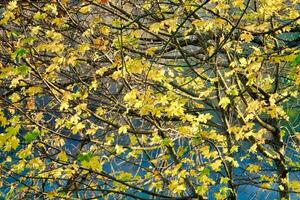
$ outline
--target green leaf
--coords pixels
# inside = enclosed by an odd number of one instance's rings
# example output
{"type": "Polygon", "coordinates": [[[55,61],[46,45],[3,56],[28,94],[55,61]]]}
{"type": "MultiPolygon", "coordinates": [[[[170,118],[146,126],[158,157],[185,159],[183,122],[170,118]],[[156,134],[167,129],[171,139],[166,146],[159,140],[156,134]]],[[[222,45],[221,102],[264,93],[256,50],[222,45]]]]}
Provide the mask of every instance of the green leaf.
{"type": "Polygon", "coordinates": [[[14,127],[11,126],[6,128],[5,131],[9,136],[15,136],[19,133],[20,127],[20,125],[18,125],[14,127]]]}
{"type": "Polygon", "coordinates": [[[299,64],[300,62],[300,55],[299,53],[293,62],[292,61],[292,66],[295,66],[299,64]]]}
{"type": "Polygon", "coordinates": [[[92,158],[93,154],[90,152],[86,153],[79,154],[77,157],[77,160],[80,162],[84,161],[88,161],[92,158]]]}
{"type": "Polygon", "coordinates": [[[7,200],[12,199],[12,198],[14,194],[14,190],[12,186],[11,186],[10,190],[6,193],[5,198],[5,200],[7,200]]]}
{"type": "Polygon", "coordinates": [[[24,138],[27,143],[30,143],[38,137],[40,132],[38,130],[34,130],[25,134],[24,138]]]}
{"type": "Polygon", "coordinates": [[[15,53],[16,55],[20,57],[26,54],[27,52],[25,49],[21,48],[20,48],[16,50],[15,53]]]}
{"type": "Polygon", "coordinates": [[[23,42],[27,44],[31,45],[38,39],[33,37],[29,37],[25,39],[24,40],[23,42]]]}
{"type": "Polygon", "coordinates": [[[173,146],[172,140],[170,138],[166,138],[164,139],[163,140],[161,144],[163,145],[161,146],[173,146]]]}
{"type": "Polygon", "coordinates": [[[12,55],[12,58],[16,60],[17,63],[19,63],[20,59],[21,58],[28,53],[25,49],[21,48],[17,49],[12,55]]]}
{"type": "Polygon", "coordinates": [[[26,75],[30,72],[30,68],[29,67],[24,65],[19,65],[21,66],[17,66],[15,69],[16,74],[19,75],[19,74],[22,75],[26,75]]]}
{"type": "Polygon", "coordinates": [[[205,168],[201,171],[199,176],[206,176],[210,174],[210,169],[209,168],[205,168]]]}

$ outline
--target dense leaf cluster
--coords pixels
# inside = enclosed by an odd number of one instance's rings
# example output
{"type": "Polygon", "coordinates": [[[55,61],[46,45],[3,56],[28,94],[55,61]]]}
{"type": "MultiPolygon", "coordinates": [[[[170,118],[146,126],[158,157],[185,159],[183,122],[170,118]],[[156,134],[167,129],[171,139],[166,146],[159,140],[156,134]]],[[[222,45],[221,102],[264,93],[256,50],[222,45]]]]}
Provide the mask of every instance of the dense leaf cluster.
{"type": "Polygon", "coordinates": [[[220,199],[250,199],[247,193],[256,192],[258,200],[266,197],[286,199],[299,198],[300,188],[299,172],[300,168],[299,151],[300,136],[299,113],[300,66],[298,45],[300,21],[299,0],[127,0],[60,0],[44,1],[14,0],[0,2],[0,192],[1,197],[21,199],[220,199]]]}

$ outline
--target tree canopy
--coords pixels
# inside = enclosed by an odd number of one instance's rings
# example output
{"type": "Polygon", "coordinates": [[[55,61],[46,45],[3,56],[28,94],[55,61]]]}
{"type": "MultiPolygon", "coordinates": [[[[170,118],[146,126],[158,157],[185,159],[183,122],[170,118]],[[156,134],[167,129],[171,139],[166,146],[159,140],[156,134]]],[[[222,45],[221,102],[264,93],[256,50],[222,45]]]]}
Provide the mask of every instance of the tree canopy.
{"type": "Polygon", "coordinates": [[[4,0],[0,5],[0,196],[7,199],[223,199],[250,199],[246,191],[260,199],[271,197],[288,200],[300,197],[300,154],[299,150],[300,138],[299,92],[300,86],[300,27],[299,0],[58,0],[44,1],[16,0],[12,1],[4,0]]]}

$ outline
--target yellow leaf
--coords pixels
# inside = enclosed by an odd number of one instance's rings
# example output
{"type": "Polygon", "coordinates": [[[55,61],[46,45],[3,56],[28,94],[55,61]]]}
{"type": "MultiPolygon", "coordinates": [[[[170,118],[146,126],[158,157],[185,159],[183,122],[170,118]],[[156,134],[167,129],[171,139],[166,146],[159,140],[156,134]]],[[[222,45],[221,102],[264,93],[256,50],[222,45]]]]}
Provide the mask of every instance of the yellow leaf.
{"type": "Polygon", "coordinates": [[[100,116],[106,113],[108,111],[104,109],[105,108],[99,107],[96,109],[96,114],[100,116]]]}
{"type": "Polygon", "coordinates": [[[73,134],[77,134],[78,132],[84,128],[85,128],[85,124],[81,122],[79,123],[78,123],[74,126],[72,128],[72,132],[73,134]]]}
{"type": "Polygon", "coordinates": [[[180,183],[176,180],[175,180],[171,181],[171,182],[168,187],[169,187],[170,190],[175,193],[179,194],[186,190],[186,188],[184,184],[182,183],[180,183]]]}
{"type": "Polygon", "coordinates": [[[220,168],[222,164],[222,162],[219,158],[219,160],[217,160],[210,164],[211,167],[213,171],[220,171],[220,168]]]}
{"type": "Polygon", "coordinates": [[[43,169],[44,167],[44,163],[38,156],[37,158],[33,158],[32,161],[31,159],[27,165],[27,167],[34,169],[43,169]]]}
{"type": "Polygon", "coordinates": [[[79,11],[80,13],[85,14],[89,13],[91,10],[91,6],[90,5],[82,7],[79,11]]]}
{"type": "Polygon", "coordinates": [[[298,10],[291,10],[289,14],[289,18],[291,19],[295,19],[295,18],[299,17],[299,13],[298,10]]]}
{"type": "Polygon", "coordinates": [[[220,183],[223,184],[227,184],[230,179],[231,178],[225,177],[221,177],[220,183]]]}
{"type": "Polygon", "coordinates": [[[141,74],[147,65],[147,63],[142,61],[141,59],[128,59],[126,62],[127,71],[130,73],[134,73],[141,74]]]}
{"type": "Polygon", "coordinates": [[[86,134],[88,135],[92,135],[96,134],[96,133],[98,129],[96,128],[89,128],[91,129],[87,129],[86,134]]]}
{"type": "Polygon", "coordinates": [[[97,80],[93,80],[90,85],[89,88],[89,90],[96,90],[98,88],[98,84],[97,80]]]}
{"type": "Polygon", "coordinates": [[[103,76],[106,71],[108,71],[108,68],[104,67],[103,67],[99,69],[95,72],[95,73],[100,76],[103,76]]]}
{"type": "Polygon", "coordinates": [[[209,189],[210,188],[206,185],[200,185],[202,186],[198,186],[196,189],[196,193],[201,196],[202,196],[206,195],[209,189]]]}
{"type": "MultiPolygon", "coordinates": [[[[300,132],[298,132],[295,134],[295,138],[299,141],[300,141],[300,132]]],[[[1,120],[0,119],[0,121],[1,121],[1,120]]]]}
{"type": "Polygon", "coordinates": [[[129,102],[133,101],[137,99],[138,91],[137,89],[132,89],[131,91],[126,94],[125,93],[124,100],[124,101],[129,102]]]}
{"type": "Polygon", "coordinates": [[[67,19],[68,18],[62,17],[60,18],[56,18],[52,20],[52,23],[59,27],[62,27],[65,23],[67,19]]]}
{"type": "Polygon", "coordinates": [[[255,153],[257,148],[257,144],[256,144],[252,145],[252,146],[249,150],[249,152],[254,153],[255,153]]]}
{"type": "Polygon", "coordinates": [[[227,4],[223,3],[218,3],[218,4],[215,8],[219,10],[225,10],[231,7],[227,4]]]}
{"type": "Polygon", "coordinates": [[[109,27],[105,26],[101,26],[99,29],[99,32],[105,35],[106,36],[108,36],[110,34],[110,30],[109,27]]]}
{"type": "Polygon", "coordinates": [[[197,121],[203,123],[207,123],[208,120],[212,119],[213,116],[209,113],[205,113],[207,114],[199,114],[197,118],[196,119],[197,121]]]}
{"type": "Polygon", "coordinates": [[[151,47],[149,48],[145,51],[146,55],[152,56],[156,53],[154,52],[159,48],[155,47],[151,47]]]}
{"type": "Polygon", "coordinates": [[[168,19],[162,22],[162,23],[168,27],[168,32],[171,33],[176,31],[177,27],[177,20],[175,19],[168,19]]]}
{"type": "Polygon", "coordinates": [[[121,133],[127,133],[127,130],[131,127],[128,125],[125,125],[121,126],[118,130],[119,135],[121,133]]]}
{"type": "Polygon", "coordinates": [[[251,173],[256,173],[260,171],[261,167],[257,165],[251,164],[245,169],[251,173]]]}
{"type": "Polygon", "coordinates": [[[199,153],[200,151],[204,157],[205,158],[210,158],[211,154],[210,155],[210,150],[209,146],[203,146],[199,149],[199,153]]]}
{"type": "Polygon", "coordinates": [[[228,97],[224,97],[220,99],[219,106],[224,109],[226,109],[226,108],[230,103],[230,99],[228,97]]]}
{"type": "Polygon", "coordinates": [[[59,111],[60,110],[61,111],[65,110],[69,108],[69,104],[68,101],[62,101],[60,105],[59,111]]]}
{"type": "Polygon", "coordinates": [[[138,142],[137,137],[133,135],[131,135],[129,136],[130,140],[130,144],[132,145],[136,145],[138,142]]]}
{"type": "Polygon", "coordinates": [[[90,166],[92,170],[100,172],[101,170],[102,172],[102,164],[100,162],[99,158],[96,156],[95,156],[91,158],[89,162],[89,166],[90,166]]]}
{"type": "Polygon", "coordinates": [[[244,6],[244,1],[242,0],[233,0],[233,4],[235,7],[239,7],[240,9],[244,8],[245,4],[244,6]]]}
{"type": "Polygon", "coordinates": [[[47,192],[46,195],[50,200],[54,199],[58,196],[59,196],[58,192],[56,191],[50,191],[52,192],[47,192]]]}
{"type": "Polygon", "coordinates": [[[284,186],[283,185],[279,185],[278,187],[280,191],[284,191],[284,186]]]}
{"type": "Polygon", "coordinates": [[[148,79],[154,80],[155,81],[162,82],[164,80],[165,76],[165,74],[163,70],[153,69],[149,71],[148,74],[148,79]]]}
{"type": "Polygon", "coordinates": [[[86,160],[85,160],[81,161],[81,163],[82,167],[87,168],[91,167],[90,166],[90,163],[86,160]]]}
{"type": "Polygon", "coordinates": [[[15,150],[19,145],[19,140],[16,136],[12,136],[6,143],[5,145],[5,149],[3,150],[7,151],[11,151],[13,149],[15,150]]]}
{"type": "Polygon", "coordinates": [[[90,44],[86,43],[82,44],[81,44],[78,49],[78,52],[82,54],[82,55],[86,53],[85,52],[89,50],[90,48],[90,44]]]}
{"type": "Polygon", "coordinates": [[[159,182],[151,182],[149,189],[152,190],[150,189],[155,189],[159,191],[161,191],[163,188],[163,184],[160,180],[159,182]]]}
{"type": "Polygon", "coordinates": [[[2,16],[4,17],[0,20],[0,24],[3,25],[7,24],[9,21],[9,20],[14,19],[15,19],[14,13],[10,11],[5,11],[2,16]]]}
{"type": "Polygon", "coordinates": [[[106,46],[108,43],[108,41],[103,39],[103,38],[100,37],[95,39],[94,38],[93,43],[95,47],[100,49],[101,50],[106,50],[106,46]]]}
{"type": "Polygon", "coordinates": [[[234,153],[239,151],[238,150],[239,146],[235,145],[233,145],[230,150],[230,153],[234,153]]]}
{"type": "MultiPolygon", "coordinates": [[[[5,116],[3,112],[0,111],[0,125],[4,127],[7,125],[8,125],[8,121],[5,116]]],[[[1,145],[1,140],[0,143],[1,145]]]]}
{"type": "Polygon", "coordinates": [[[32,145],[31,143],[28,147],[18,152],[17,155],[18,157],[23,159],[26,158],[31,155],[31,149],[32,145]]]}
{"type": "Polygon", "coordinates": [[[175,115],[180,116],[184,114],[184,111],[183,104],[178,102],[179,101],[175,101],[171,102],[170,106],[169,106],[164,110],[167,112],[167,116],[169,116],[170,117],[175,115]]]}
{"type": "Polygon", "coordinates": [[[31,30],[31,34],[33,35],[37,35],[38,33],[41,29],[41,27],[39,26],[34,26],[36,27],[32,27],[31,30]]]}
{"type": "Polygon", "coordinates": [[[61,1],[63,5],[67,5],[69,2],[69,0],[61,0],[61,1]]]}
{"type": "Polygon", "coordinates": [[[242,40],[246,42],[251,42],[253,39],[254,38],[252,34],[248,32],[247,33],[243,33],[240,35],[241,39],[242,40]]]}
{"type": "Polygon", "coordinates": [[[191,136],[192,134],[192,128],[188,126],[182,126],[178,128],[179,133],[184,136],[191,136]]]}
{"type": "Polygon", "coordinates": [[[22,98],[18,95],[20,94],[14,93],[12,95],[11,94],[9,98],[12,102],[13,103],[17,102],[22,98]]]}
{"type": "Polygon", "coordinates": [[[159,136],[157,132],[154,132],[151,138],[151,140],[150,145],[154,145],[159,144],[162,142],[162,138],[159,136]]]}
{"type": "Polygon", "coordinates": [[[261,184],[261,187],[264,189],[270,189],[271,187],[272,186],[268,183],[265,183],[261,184]]]}
{"type": "Polygon", "coordinates": [[[67,152],[61,151],[57,156],[59,160],[64,161],[62,162],[67,162],[68,161],[68,157],[66,153],[67,152]]]}
{"type": "Polygon", "coordinates": [[[56,4],[46,4],[43,9],[44,11],[48,11],[55,15],[58,15],[57,6],[56,4]]]}
{"type": "Polygon", "coordinates": [[[300,69],[299,69],[296,77],[295,84],[299,86],[300,88],[300,69]]]}
{"type": "Polygon", "coordinates": [[[29,87],[26,91],[30,96],[40,93],[44,90],[43,89],[42,87],[35,86],[31,86],[33,87],[29,87]]]}
{"type": "Polygon", "coordinates": [[[49,39],[50,38],[55,41],[59,41],[63,40],[63,35],[62,34],[57,32],[53,30],[50,31],[49,29],[46,33],[46,35],[49,39]]]}
{"type": "Polygon", "coordinates": [[[154,23],[150,25],[149,30],[154,33],[158,33],[160,30],[160,23],[154,23]]]}
{"type": "Polygon", "coordinates": [[[20,86],[20,80],[23,78],[20,76],[17,77],[12,79],[11,82],[10,88],[13,88],[18,86],[19,84],[20,86]]]}
{"type": "Polygon", "coordinates": [[[291,181],[289,184],[291,188],[294,192],[300,193],[300,181],[291,181]]]}
{"type": "Polygon", "coordinates": [[[17,1],[10,1],[8,4],[7,9],[11,11],[17,8],[18,6],[17,5],[17,1]]]}
{"type": "Polygon", "coordinates": [[[115,146],[116,154],[118,154],[118,155],[123,153],[125,150],[122,146],[118,145],[115,146]]]}
{"type": "Polygon", "coordinates": [[[77,57],[72,55],[73,56],[70,56],[67,60],[67,64],[69,64],[73,66],[77,65],[76,64],[77,57]]]}
{"type": "Polygon", "coordinates": [[[47,16],[47,14],[45,13],[41,13],[39,10],[38,12],[34,14],[33,19],[37,20],[41,20],[46,18],[47,16]]]}
{"type": "Polygon", "coordinates": [[[121,77],[122,73],[121,71],[115,71],[111,76],[113,80],[117,80],[121,77]]]}
{"type": "Polygon", "coordinates": [[[13,165],[12,164],[11,170],[14,172],[18,172],[18,173],[22,171],[23,171],[23,170],[25,166],[25,161],[23,160],[19,161],[17,164],[13,165]]]}

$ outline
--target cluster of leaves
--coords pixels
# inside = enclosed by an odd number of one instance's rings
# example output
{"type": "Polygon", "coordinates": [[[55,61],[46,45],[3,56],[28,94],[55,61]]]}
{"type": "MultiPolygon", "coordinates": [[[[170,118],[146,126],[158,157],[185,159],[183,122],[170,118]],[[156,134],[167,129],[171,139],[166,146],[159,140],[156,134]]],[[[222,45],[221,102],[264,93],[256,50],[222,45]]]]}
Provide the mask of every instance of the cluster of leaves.
{"type": "Polygon", "coordinates": [[[147,199],[205,199],[213,197],[217,199],[236,199],[245,186],[251,186],[262,193],[267,191],[282,199],[296,197],[300,192],[300,183],[297,175],[300,170],[299,149],[300,138],[299,119],[299,95],[300,81],[299,50],[295,44],[299,40],[300,15],[297,9],[300,0],[161,0],[58,0],[46,1],[14,0],[1,2],[0,18],[0,196],[23,198],[98,199],[102,198],[147,199]],[[287,34],[296,34],[296,39],[286,38],[287,34]]]}

